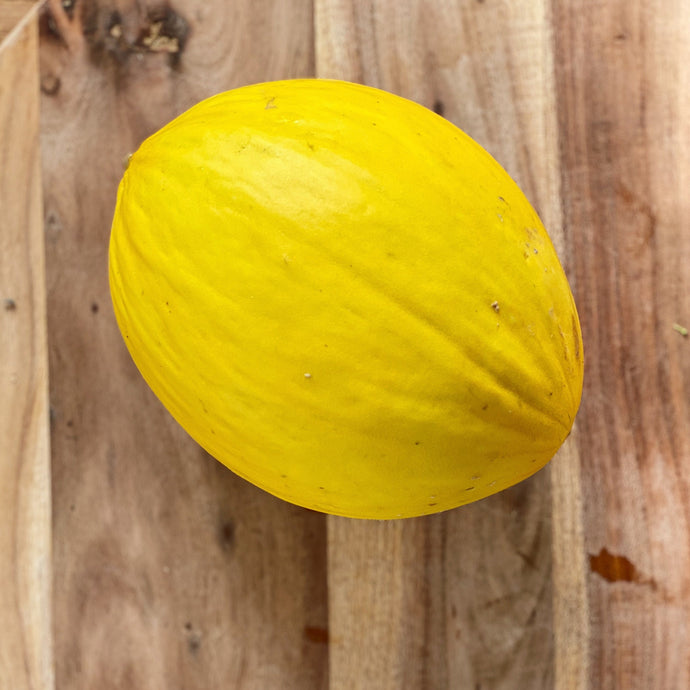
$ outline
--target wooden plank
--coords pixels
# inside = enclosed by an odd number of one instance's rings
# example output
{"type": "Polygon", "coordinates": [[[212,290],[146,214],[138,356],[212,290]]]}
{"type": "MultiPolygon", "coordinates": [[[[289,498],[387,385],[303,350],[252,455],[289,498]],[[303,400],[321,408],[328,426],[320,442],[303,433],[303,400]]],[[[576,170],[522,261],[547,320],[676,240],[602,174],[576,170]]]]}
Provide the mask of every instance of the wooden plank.
{"type": "Polygon", "coordinates": [[[445,523],[443,517],[381,522],[364,522],[335,517],[329,518],[328,538],[330,653],[330,688],[370,689],[449,688],[447,681],[444,619],[446,615],[443,566],[445,523]]]}
{"type": "Polygon", "coordinates": [[[154,399],[131,362],[112,317],[107,282],[107,241],[123,159],[142,139],[190,104],[212,93],[247,82],[313,73],[311,4],[307,2],[176,2],[174,12],[152,2],[111,2],[79,3],[65,11],[59,1],[51,3],[52,17],[45,21],[42,47],[43,125],[51,380],[54,510],[56,674],[58,687],[73,690],[98,688],[197,689],[325,688],[327,684],[326,532],[324,516],[280,502],[241,480],[199,450],[154,399]]]}
{"type": "MultiPolygon", "coordinates": [[[[551,468],[552,508],[552,553],[553,619],[555,655],[554,665],[555,685],[556,690],[583,690],[589,686],[589,649],[591,641],[591,629],[590,612],[587,594],[587,568],[584,536],[581,462],[576,442],[570,441],[562,450],[551,468]]],[[[574,440],[579,436],[576,430],[572,436],[574,440]]]]}
{"type": "MultiPolygon", "coordinates": [[[[548,469],[505,493],[442,515],[399,523],[370,523],[329,519],[329,607],[331,638],[331,688],[424,688],[428,687],[553,688],[555,669],[553,639],[551,561],[552,554],[550,473],[548,469]]],[[[564,250],[559,199],[559,178],[549,6],[547,2],[484,3],[369,0],[365,1],[316,2],[316,50],[318,75],[366,82],[407,96],[441,112],[489,149],[517,180],[541,213],[559,251],[564,250]]]]}
{"type": "Polygon", "coordinates": [[[27,16],[32,13],[35,3],[30,0],[0,0],[0,43],[2,43],[11,31],[15,29],[19,31],[23,30],[27,16]]]}
{"type": "Polygon", "coordinates": [[[31,3],[1,3],[0,8],[0,184],[0,584],[0,687],[21,690],[50,690],[54,685],[51,622],[51,514],[45,287],[39,128],[38,38],[36,11],[31,3]],[[18,21],[12,28],[5,23],[8,18],[18,21]]]}
{"type": "Polygon", "coordinates": [[[634,3],[619,0],[600,4],[571,0],[553,4],[566,235],[583,325],[587,366],[584,401],[579,420],[578,446],[582,463],[584,534],[589,570],[587,581],[592,626],[589,653],[589,688],[690,688],[690,510],[690,342],[679,327],[690,323],[690,204],[686,190],[690,182],[690,100],[686,86],[690,81],[690,5],[685,1],[634,3]]]}

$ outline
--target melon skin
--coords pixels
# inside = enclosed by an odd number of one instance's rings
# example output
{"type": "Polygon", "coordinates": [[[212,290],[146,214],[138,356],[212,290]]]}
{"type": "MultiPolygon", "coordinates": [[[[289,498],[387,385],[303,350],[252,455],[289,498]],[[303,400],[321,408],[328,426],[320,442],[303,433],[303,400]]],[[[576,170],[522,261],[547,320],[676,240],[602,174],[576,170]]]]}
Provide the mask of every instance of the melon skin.
{"type": "Polygon", "coordinates": [[[148,385],[178,422],[205,449],[234,472],[278,497],[311,509],[350,517],[384,519],[417,516],[454,508],[505,489],[533,474],[550,460],[570,432],[580,402],[583,372],[583,348],[578,316],[566,276],[540,219],[515,183],[487,152],[451,123],[418,104],[376,89],[332,80],[303,79],[258,84],[223,93],[198,104],[146,140],[130,160],[119,187],[109,249],[109,277],[115,315],[129,352],[148,385]]]}

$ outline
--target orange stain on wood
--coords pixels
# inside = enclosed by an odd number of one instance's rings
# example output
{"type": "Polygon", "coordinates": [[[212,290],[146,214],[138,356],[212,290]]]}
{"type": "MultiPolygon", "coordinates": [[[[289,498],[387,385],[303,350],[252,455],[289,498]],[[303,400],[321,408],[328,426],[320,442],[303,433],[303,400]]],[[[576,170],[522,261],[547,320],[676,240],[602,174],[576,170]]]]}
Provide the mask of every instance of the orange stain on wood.
{"type": "Polygon", "coordinates": [[[655,588],[656,584],[653,579],[643,577],[634,564],[625,556],[613,554],[603,547],[597,555],[591,554],[589,556],[590,569],[609,582],[630,582],[640,584],[648,584],[655,588]]]}

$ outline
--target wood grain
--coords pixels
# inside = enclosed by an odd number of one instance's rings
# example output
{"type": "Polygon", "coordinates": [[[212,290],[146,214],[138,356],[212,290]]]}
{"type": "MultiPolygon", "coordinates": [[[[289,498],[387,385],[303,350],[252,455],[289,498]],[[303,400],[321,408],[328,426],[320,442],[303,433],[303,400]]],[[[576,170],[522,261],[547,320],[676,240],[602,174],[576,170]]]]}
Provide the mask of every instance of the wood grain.
{"type": "MultiPolygon", "coordinates": [[[[14,30],[20,32],[24,30],[28,15],[34,16],[35,3],[30,0],[0,0],[0,44],[14,30]]],[[[14,45],[14,38],[12,42],[14,45]]]]}
{"type": "Polygon", "coordinates": [[[341,518],[329,518],[328,538],[330,646],[330,688],[349,689],[379,688],[383,689],[432,688],[448,688],[444,639],[446,625],[440,625],[446,614],[443,565],[445,523],[442,517],[435,516],[430,518],[382,522],[359,522],[341,518]]]}
{"type": "Polygon", "coordinates": [[[0,16],[4,18],[0,30],[0,584],[0,687],[21,690],[50,690],[54,685],[51,624],[51,571],[50,474],[44,250],[42,228],[42,200],[39,137],[38,34],[35,7],[30,3],[1,3],[0,16]],[[10,17],[18,21],[12,28],[3,22],[10,17]]]}
{"type": "Polygon", "coordinates": [[[587,581],[591,623],[589,687],[606,688],[690,688],[690,474],[690,341],[673,328],[690,322],[690,203],[687,192],[690,176],[690,99],[686,86],[690,81],[690,7],[687,2],[593,3],[573,0],[554,4],[561,160],[567,243],[584,331],[587,366],[583,409],[579,417],[578,445],[582,464],[585,545],[590,573],[587,581]]]}
{"type": "MultiPolygon", "coordinates": [[[[514,489],[443,515],[394,525],[329,519],[329,606],[331,637],[331,688],[552,688],[555,674],[551,566],[552,560],[550,475],[548,469],[514,489]]],[[[427,105],[452,120],[486,147],[516,178],[540,212],[560,252],[564,251],[559,200],[558,144],[549,6],[546,2],[482,3],[461,1],[396,3],[383,0],[362,2],[316,2],[316,52],[318,76],[345,78],[382,87],[427,105]]]]}
{"type": "MultiPolygon", "coordinates": [[[[43,16],[40,60],[52,413],[55,681],[59,689],[95,688],[292,688],[673,689],[690,687],[690,339],[682,334],[690,325],[690,90],[690,5],[683,0],[593,3],[582,0],[295,0],[137,2],[133,0],[53,0],[43,16]],[[106,266],[108,232],[122,160],[145,136],[203,96],[242,83],[314,73],[373,84],[407,96],[445,115],[485,146],[513,175],[540,212],[572,281],[583,325],[586,361],[585,392],[575,431],[550,467],[509,491],[445,514],[400,522],[375,523],[324,517],[277,501],[244,483],[197,449],[149,393],[122,345],[109,308],[106,266]]],[[[35,232],[37,171],[22,142],[37,113],[18,119],[0,87],[0,206],[12,209],[20,224],[2,224],[0,315],[0,437],[1,505],[0,554],[0,586],[0,687],[51,687],[47,521],[48,507],[45,420],[40,233],[35,232]],[[19,464],[6,450],[15,447],[39,464],[19,464]]],[[[0,82],[11,81],[13,109],[29,95],[31,36],[11,34],[22,59],[0,63],[0,82]]],[[[0,34],[6,30],[21,0],[0,0],[0,34]]]]}
{"type": "Polygon", "coordinates": [[[576,441],[580,433],[576,427],[570,442],[563,447],[551,468],[552,508],[552,569],[554,641],[555,651],[554,665],[555,687],[559,690],[583,690],[589,687],[596,688],[596,683],[589,685],[590,671],[589,667],[591,631],[590,610],[587,595],[587,562],[585,549],[581,462],[576,441]]]}
{"type": "Polygon", "coordinates": [[[126,353],[111,312],[107,281],[107,245],[117,185],[125,156],[145,137],[190,104],[214,92],[246,82],[305,74],[313,71],[311,5],[294,1],[289,12],[283,2],[183,2],[168,10],[155,3],[117,2],[52,3],[43,19],[42,66],[44,154],[53,453],[56,675],[59,689],[208,689],[324,688],[327,684],[326,534],[324,516],[280,502],[234,476],[190,441],[148,390],[126,353]]]}

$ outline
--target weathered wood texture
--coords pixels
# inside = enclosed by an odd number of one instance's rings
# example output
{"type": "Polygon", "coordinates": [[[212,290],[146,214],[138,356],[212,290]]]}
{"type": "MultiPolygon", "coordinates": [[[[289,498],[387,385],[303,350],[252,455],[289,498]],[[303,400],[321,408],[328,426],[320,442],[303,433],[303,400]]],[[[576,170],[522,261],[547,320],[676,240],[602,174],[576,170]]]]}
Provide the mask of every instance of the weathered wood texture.
{"type": "Polygon", "coordinates": [[[42,214],[42,196],[39,139],[38,43],[37,14],[31,2],[2,2],[0,10],[0,688],[23,690],[49,690],[54,686],[51,630],[50,509],[50,472],[44,256],[42,214]]]}
{"type": "Polygon", "coordinates": [[[54,572],[57,686],[62,690],[125,688],[150,690],[232,688],[323,688],[327,686],[325,521],[322,515],[298,509],[254,489],[204,454],[180,430],[146,388],[123,346],[112,315],[107,283],[107,243],[116,190],[125,157],[142,139],[197,100],[242,82],[308,74],[313,71],[311,6],[307,3],[247,2],[186,2],[164,12],[158,4],[135,2],[78,2],[66,10],[56,1],[43,21],[42,69],[47,265],[50,346],[55,547],[54,572]]]}
{"type": "Polygon", "coordinates": [[[471,688],[646,689],[690,687],[690,341],[677,326],[690,323],[690,209],[686,190],[690,182],[690,5],[682,0],[592,3],[581,0],[403,0],[177,1],[172,6],[129,0],[52,1],[42,21],[41,71],[53,449],[54,608],[57,688],[471,688]],[[548,226],[575,289],[586,343],[586,386],[576,430],[550,468],[508,492],[442,515],[400,522],[372,523],[330,518],[290,507],[247,485],[194,447],[147,390],[122,347],[109,307],[106,271],[108,232],[122,160],[145,136],[192,103],[215,91],[252,81],[313,74],[363,81],[405,95],[441,112],[487,147],[520,183],[548,226]]]}
{"type": "Polygon", "coordinates": [[[577,438],[582,464],[585,545],[591,574],[588,580],[591,629],[589,656],[591,688],[690,688],[690,354],[690,341],[673,327],[690,322],[690,97],[687,86],[690,82],[690,3],[673,1],[591,3],[575,0],[554,4],[554,15],[562,185],[568,261],[574,281],[586,346],[586,382],[577,438]]]}
{"type": "MultiPolygon", "coordinates": [[[[549,472],[544,471],[519,487],[447,514],[393,525],[329,519],[329,587],[332,688],[553,688],[554,658],[551,601],[551,549],[549,472]]],[[[432,107],[469,133],[505,165],[539,209],[556,243],[562,248],[558,186],[556,114],[547,3],[539,2],[488,3],[412,1],[402,4],[392,1],[325,0],[316,4],[316,51],[318,76],[345,78],[385,88],[432,107]]]]}
{"type": "MultiPolygon", "coordinates": [[[[36,4],[30,0],[0,0],[0,44],[14,30],[21,32],[24,28],[29,17],[34,21],[36,4]]],[[[3,50],[12,50],[9,46],[15,44],[15,39],[12,39],[3,50]]]]}

